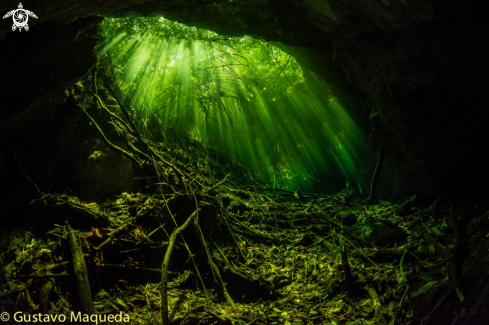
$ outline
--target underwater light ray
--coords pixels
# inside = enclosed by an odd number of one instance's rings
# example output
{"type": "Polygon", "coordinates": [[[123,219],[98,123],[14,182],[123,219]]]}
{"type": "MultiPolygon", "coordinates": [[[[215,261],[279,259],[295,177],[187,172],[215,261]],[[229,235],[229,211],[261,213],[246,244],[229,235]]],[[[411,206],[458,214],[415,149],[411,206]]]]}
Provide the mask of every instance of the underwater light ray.
{"type": "Polygon", "coordinates": [[[235,125],[233,116],[229,111],[220,98],[214,91],[206,82],[199,78],[205,86],[210,92],[212,97],[209,98],[212,103],[214,103],[211,98],[215,98],[217,102],[217,107],[218,105],[219,109],[225,113],[227,117],[234,134],[236,134],[235,125]]]}
{"type": "Polygon", "coordinates": [[[103,56],[107,54],[107,52],[111,51],[114,46],[116,46],[126,38],[128,37],[128,34],[126,33],[122,33],[111,40],[107,44],[107,40],[101,45],[102,49],[98,52],[99,56],[103,56]]]}
{"type": "Polygon", "coordinates": [[[124,78],[127,84],[133,84],[136,79],[144,74],[144,70],[147,66],[148,60],[150,58],[149,53],[146,46],[141,43],[134,46],[134,51],[128,59],[127,68],[125,73],[124,78]]]}
{"type": "Polygon", "coordinates": [[[122,67],[124,95],[134,96],[131,102],[146,111],[144,119],[153,119],[165,133],[172,129],[180,136],[204,142],[226,153],[232,158],[233,164],[241,162],[259,173],[263,179],[270,180],[281,186],[310,186],[311,181],[316,182],[316,175],[339,172],[353,174],[358,165],[357,144],[362,136],[345,110],[326,92],[322,84],[304,79],[300,67],[294,59],[269,44],[260,42],[248,37],[219,39],[218,35],[165,20],[159,20],[159,30],[149,23],[145,23],[135,28],[137,35],[130,35],[103,53],[122,67]],[[144,34],[144,26],[152,29],[152,38],[144,34]],[[149,59],[143,56],[143,49],[150,54],[149,59]],[[146,42],[153,45],[142,45],[146,42]]]}

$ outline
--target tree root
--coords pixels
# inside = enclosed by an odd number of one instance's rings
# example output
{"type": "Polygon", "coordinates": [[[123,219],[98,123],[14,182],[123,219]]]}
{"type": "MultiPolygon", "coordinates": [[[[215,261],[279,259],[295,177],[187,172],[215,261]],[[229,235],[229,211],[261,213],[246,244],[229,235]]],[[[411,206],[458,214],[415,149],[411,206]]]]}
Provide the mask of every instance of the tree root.
{"type": "Polygon", "coordinates": [[[198,221],[198,215],[194,220],[194,225],[197,235],[202,246],[207,256],[207,259],[213,273],[215,282],[219,286],[226,301],[228,303],[231,305],[234,305],[234,302],[227,292],[224,282],[220,274],[219,269],[215,263],[213,262],[211,253],[208,246],[206,242],[198,221]]]}
{"type": "Polygon", "coordinates": [[[86,110],[82,108],[82,109],[89,118],[91,121],[95,126],[101,135],[104,141],[108,146],[117,151],[121,153],[125,156],[132,160],[134,162],[139,166],[141,166],[140,162],[138,162],[134,156],[134,155],[115,145],[110,142],[105,135],[94,119],[90,116],[86,110]]]}
{"type": "Polygon", "coordinates": [[[385,154],[385,150],[383,146],[381,146],[379,156],[377,163],[371,182],[371,195],[369,199],[368,203],[371,204],[373,203],[376,197],[376,187],[382,166],[385,154]]]}
{"type": "Polygon", "coordinates": [[[173,231],[170,237],[168,246],[162,265],[161,269],[162,271],[160,287],[161,299],[161,308],[162,324],[165,325],[169,324],[168,305],[168,294],[167,289],[168,273],[168,269],[171,253],[174,247],[177,236],[185,229],[192,220],[194,218],[198,215],[199,208],[192,213],[183,225],[173,231]]]}
{"type": "Polygon", "coordinates": [[[36,184],[31,180],[22,166],[19,160],[15,151],[13,151],[14,155],[15,158],[18,164],[22,170],[25,176],[28,180],[36,189],[39,195],[42,196],[43,194],[42,192],[36,184]]]}

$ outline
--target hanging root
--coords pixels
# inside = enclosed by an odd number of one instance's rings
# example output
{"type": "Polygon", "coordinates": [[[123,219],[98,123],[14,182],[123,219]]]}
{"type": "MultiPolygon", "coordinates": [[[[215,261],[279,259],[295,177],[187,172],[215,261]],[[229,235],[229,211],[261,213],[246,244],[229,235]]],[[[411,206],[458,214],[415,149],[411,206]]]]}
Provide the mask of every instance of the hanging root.
{"type": "Polygon", "coordinates": [[[117,146],[111,143],[107,138],[103,132],[94,119],[90,116],[86,110],[82,108],[82,109],[89,118],[91,121],[95,126],[101,135],[104,141],[108,146],[117,151],[121,153],[130,159],[138,165],[141,166],[141,165],[136,159],[133,154],[132,154],[117,146]]]}
{"type": "Polygon", "coordinates": [[[22,170],[25,176],[28,180],[36,189],[39,195],[42,196],[43,193],[42,192],[36,184],[31,180],[22,166],[19,160],[15,151],[13,151],[14,155],[15,158],[18,164],[22,170]]]}
{"type": "Polygon", "coordinates": [[[373,203],[376,197],[376,187],[378,180],[379,175],[381,170],[385,154],[385,151],[383,146],[381,146],[380,151],[379,157],[377,163],[374,174],[373,175],[371,183],[371,195],[369,199],[368,203],[371,204],[373,203]]]}

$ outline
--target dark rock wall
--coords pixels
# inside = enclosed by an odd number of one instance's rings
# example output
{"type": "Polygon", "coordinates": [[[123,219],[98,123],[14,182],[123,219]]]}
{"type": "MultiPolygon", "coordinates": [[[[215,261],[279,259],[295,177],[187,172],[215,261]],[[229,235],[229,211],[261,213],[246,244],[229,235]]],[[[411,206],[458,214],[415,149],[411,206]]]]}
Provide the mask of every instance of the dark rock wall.
{"type": "Polygon", "coordinates": [[[94,65],[95,59],[93,54],[96,41],[88,31],[93,32],[93,28],[102,19],[97,17],[92,17],[66,25],[52,21],[33,27],[28,31],[10,33],[0,44],[0,120],[25,111],[33,106],[40,105],[42,101],[48,99],[56,94],[64,93],[67,88],[72,85],[94,65]]]}
{"type": "Polygon", "coordinates": [[[482,179],[488,180],[488,170],[482,166],[488,163],[486,151],[488,147],[487,110],[488,98],[488,69],[487,34],[480,27],[480,22],[475,21],[464,11],[432,21],[424,22],[409,29],[387,33],[376,33],[376,37],[362,38],[354,45],[344,48],[335,48],[334,59],[344,67],[348,80],[369,96],[372,104],[370,118],[375,135],[386,146],[391,158],[396,160],[398,176],[406,184],[424,172],[420,160],[430,169],[442,189],[454,195],[461,189],[475,188],[482,179]]]}
{"type": "MultiPolygon", "coordinates": [[[[370,154],[373,158],[380,143],[386,147],[386,164],[380,179],[380,196],[397,197],[416,193],[433,194],[438,189],[455,196],[481,193],[480,187],[489,180],[488,134],[487,119],[489,62],[488,15],[480,1],[464,0],[437,1],[433,0],[225,0],[217,1],[195,0],[163,1],[36,1],[24,2],[24,7],[36,13],[40,19],[30,19],[30,32],[11,33],[11,19],[0,20],[0,71],[0,123],[1,149],[5,153],[9,143],[24,143],[22,139],[37,133],[36,127],[42,128],[43,115],[64,100],[63,91],[84,74],[95,61],[93,50],[96,40],[89,36],[98,14],[114,16],[162,14],[169,19],[213,30],[226,35],[253,35],[269,41],[281,42],[302,59],[302,63],[338,89],[344,89],[343,97],[356,97],[358,115],[363,115],[372,133],[370,154]],[[361,101],[362,96],[367,99],[366,104],[361,101]]],[[[18,2],[7,1],[0,4],[0,11],[5,12],[17,8],[18,2]]],[[[35,170],[35,162],[38,157],[31,160],[35,170]]]]}

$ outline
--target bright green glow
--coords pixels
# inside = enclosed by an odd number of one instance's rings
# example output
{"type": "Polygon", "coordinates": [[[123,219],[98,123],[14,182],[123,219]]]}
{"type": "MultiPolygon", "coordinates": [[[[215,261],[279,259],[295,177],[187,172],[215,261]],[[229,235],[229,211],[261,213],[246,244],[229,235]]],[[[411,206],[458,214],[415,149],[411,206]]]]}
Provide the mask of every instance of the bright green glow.
{"type": "Polygon", "coordinates": [[[360,143],[360,137],[354,122],[339,103],[328,92],[326,87],[313,77],[305,81],[300,67],[294,59],[275,47],[249,37],[235,38],[225,38],[211,32],[186,26],[160,18],[105,19],[102,25],[102,35],[107,40],[100,44],[100,57],[107,71],[133,107],[136,121],[146,124],[153,133],[161,131],[168,137],[175,132],[200,142],[206,146],[216,148],[250,170],[254,177],[263,179],[273,186],[293,189],[314,190],[314,183],[337,177],[343,183],[348,179],[357,180],[356,171],[358,159],[355,154],[360,143]]]}

